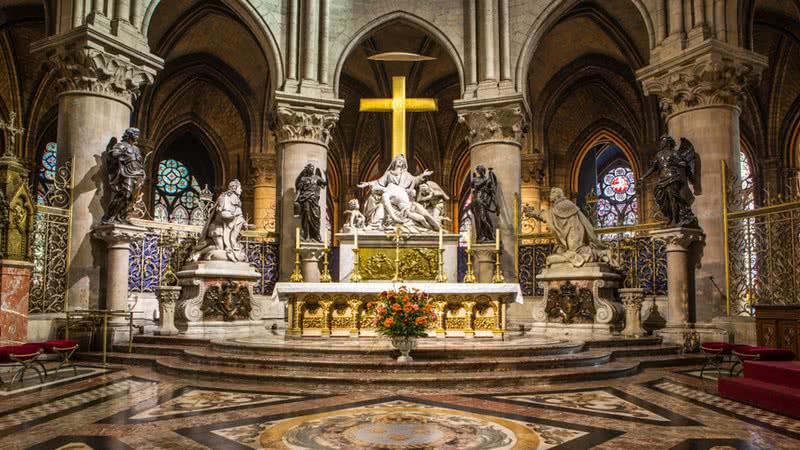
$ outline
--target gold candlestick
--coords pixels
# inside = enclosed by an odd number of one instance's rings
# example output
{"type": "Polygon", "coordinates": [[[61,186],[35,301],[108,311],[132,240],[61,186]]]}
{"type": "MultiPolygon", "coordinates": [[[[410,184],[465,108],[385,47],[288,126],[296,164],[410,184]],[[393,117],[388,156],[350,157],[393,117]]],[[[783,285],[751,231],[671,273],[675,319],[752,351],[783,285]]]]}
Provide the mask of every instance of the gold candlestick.
{"type": "Polygon", "coordinates": [[[320,283],[328,283],[332,282],[332,278],[329,269],[329,264],[328,255],[330,251],[330,247],[324,247],[323,252],[323,270],[320,276],[320,283]]]}
{"type": "Polygon", "coordinates": [[[360,274],[360,249],[355,246],[352,250],[354,254],[354,258],[353,269],[350,278],[350,282],[355,283],[361,282],[362,278],[360,274]]]}
{"type": "Polygon", "coordinates": [[[438,272],[435,278],[435,282],[442,283],[447,282],[447,275],[445,274],[443,269],[444,261],[443,255],[445,250],[442,248],[438,248],[438,272]]]}
{"type": "Polygon", "coordinates": [[[393,233],[386,236],[391,239],[395,242],[395,258],[394,262],[395,268],[395,273],[392,282],[398,283],[404,282],[400,277],[400,242],[403,237],[403,230],[401,226],[397,225],[393,233]]]}
{"type": "Polygon", "coordinates": [[[494,274],[492,280],[493,283],[505,283],[504,277],[501,270],[501,251],[498,247],[495,251],[495,258],[496,256],[494,274]]]}
{"type": "Polygon", "coordinates": [[[472,255],[473,251],[471,247],[468,247],[466,251],[467,257],[467,269],[463,281],[465,283],[476,283],[476,277],[473,270],[472,255]]]}
{"type": "Polygon", "coordinates": [[[300,261],[301,250],[298,246],[295,250],[295,265],[294,270],[290,277],[290,282],[296,283],[300,283],[304,281],[300,266],[301,262],[300,261]]]}

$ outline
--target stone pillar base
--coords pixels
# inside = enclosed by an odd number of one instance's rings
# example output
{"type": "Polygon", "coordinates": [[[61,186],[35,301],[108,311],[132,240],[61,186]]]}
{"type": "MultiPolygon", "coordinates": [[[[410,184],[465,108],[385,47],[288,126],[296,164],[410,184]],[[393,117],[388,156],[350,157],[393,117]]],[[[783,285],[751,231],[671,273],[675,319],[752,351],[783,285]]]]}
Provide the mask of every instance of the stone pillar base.
{"type": "Polygon", "coordinates": [[[182,288],[179,286],[159,286],[155,291],[159,304],[159,328],[153,332],[155,335],[166,336],[178,335],[179,331],[175,326],[174,321],[175,306],[180,297],[182,288]]]}
{"type": "Polygon", "coordinates": [[[641,325],[641,316],[642,304],[644,300],[644,289],[640,288],[622,288],[619,291],[626,312],[625,327],[622,331],[622,335],[626,337],[639,337],[646,334],[641,325]]]}
{"type": "Polygon", "coordinates": [[[33,264],[29,262],[12,260],[0,260],[0,343],[21,343],[27,341],[28,325],[28,310],[30,279],[33,264]]]}
{"type": "Polygon", "coordinates": [[[304,282],[320,282],[320,261],[322,257],[324,244],[313,242],[301,244],[301,270],[304,282]]]}
{"type": "Polygon", "coordinates": [[[480,283],[491,283],[494,274],[495,264],[495,244],[473,244],[472,248],[474,252],[474,261],[475,269],[479,284],[480,283]]]}

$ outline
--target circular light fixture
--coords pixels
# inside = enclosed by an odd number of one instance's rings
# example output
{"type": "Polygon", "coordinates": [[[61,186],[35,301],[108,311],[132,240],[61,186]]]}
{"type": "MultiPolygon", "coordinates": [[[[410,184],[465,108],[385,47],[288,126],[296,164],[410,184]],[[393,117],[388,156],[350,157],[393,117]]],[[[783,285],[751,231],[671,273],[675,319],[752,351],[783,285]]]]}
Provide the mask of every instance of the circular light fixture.
{"type": "Polygon", "coordinates": [[[401,61],[405,62],[410,61],[422,61],[435,60],[436,58],[419,54],[407,52],[386,52],[373,55],[368,57],[369,60],[380,61],[401,61]]]}

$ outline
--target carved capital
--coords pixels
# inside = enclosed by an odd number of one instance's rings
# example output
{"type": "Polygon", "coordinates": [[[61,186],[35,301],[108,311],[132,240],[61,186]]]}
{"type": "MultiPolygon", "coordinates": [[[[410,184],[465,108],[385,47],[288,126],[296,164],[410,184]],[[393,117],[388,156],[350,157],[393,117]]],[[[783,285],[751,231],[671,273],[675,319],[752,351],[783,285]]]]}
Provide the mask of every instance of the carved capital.
{"type": "Polygon", "coordinates": [[[527,115],[521,103],[515,103],[496,107],[492,106],[475,109],[463,109],[458,111],[458,119],[460,123],[464,123],[468,128],[467,140],[472,145],[494,142],[503,142],[516,144],[521,146],[528,124],[527,115]]]}
{"type": "Polygon", "coordinates": [[[658,96],[662,113],[666,116],[682,112],[693,107],[722,105],[737,106],[743,91],[748,84],[757,83],[767,65],[767,58],[749,51],[712,40],[703,44],[683,52],[679,57],[646,67],[637,72],[637,76],[642,83],[645,94],[658,96]]]}
{"type": "Polygon", "coordinates": [[[136,240],[143,239],[148,229],[141,227],[132,225],[120,224],[109,224],[95,227],[93,231],[94,237],[108,243],[109,247],[126,247],[132,242],[136,240]]]}
{"type": "Polygon", "coordinates": [[[251,179],[253,182],[254,186],[275,185],[276,169],[276,159],[274,154],[260,153],[250,155],[251,171],[251,179]]]}
{"type": "Polygon", "coordinates": [[[536,186],[543,186],[545,182],[545,176],[546,172],[543,155],[540,153],[524,153],[522,156],[522,183],[529,184],[536,186]]]}
{"type": "Polygon", "coordinates": [[[692,244],[696,242],[705,243],[705,235],[702,230],[693,228],[673,228],[671,229],[666,229],[653,231],[649,234],[655,238],[665,242],[667,252],[687,252],[692,244]]]}
{"type": "Polygon", "coordinates": [[[339,118],[339,112],[286,106],[278,106],[272,117],[273,126],[279,143],[296,142],[309,142],[327,146],[332,138],[332,132],[339,118]]]}

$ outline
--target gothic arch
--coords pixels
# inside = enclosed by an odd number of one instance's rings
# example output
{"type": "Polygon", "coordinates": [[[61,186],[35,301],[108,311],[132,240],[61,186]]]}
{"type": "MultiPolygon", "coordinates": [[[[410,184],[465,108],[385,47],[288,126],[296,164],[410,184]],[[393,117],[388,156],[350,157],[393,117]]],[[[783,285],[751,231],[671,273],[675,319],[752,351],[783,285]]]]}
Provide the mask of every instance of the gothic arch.
{"type": "Polygon", "coordinates": [[[207,151],[207,155],[213,166],[214,174],[213,186],[208,186],[212,190],[217,187],[223,186],[228,179],[227,170],[227,158],[222,150],[224,147],[219,136],[216,136],[202,119],[194,115],[189,114],[177,118],[170,127],[157,142],[153,143],[154,157],[148,161],[147,173],[151,174],[150,188],[154,184],[157,176],[157,165],[164,153],[175,141],[185,134],[190,134],[199,140],[207,151]]]}
{"type": "MultiPolygon", "coordinates": [[[[517,59],[516,70],[515,87],[527,98],[527,90],[525,86],[532,59],[542,37],[560,21],[572,9],[580,4],[584,0],[552,0],[545,8],[530,27],[517,59]]],[[[649,49],[653,49],[655,45],[655,29],[649,12],[642,0],[628,0],[639,12],[647,33],[649,49]]]]}
{"type": "MultiPolygon", "coordinates": [[[[242,0],[219,0],[233,12],[252,34],[264,54],[269,70],[270,92],[274,92],[283,86],[285,78],[281,52],[274,34],[259,12],[249,2],[242,0]]],[[[162,0],[152,0],[146,7],[142,23],[133,25],[140,28],[143,35],[147,36],[151,20],[162,0]]]]}
{"type": "Polygon", "coordinates": [[[442,46],[450,56],[457,69],[461,91],[463,94],[464,86],[464,74],[463,61],[455,46],[445,33],[428,21],[420,17],[404,11],[395,11],[376,18],[362,27],[350,37],[347,45],[339,56],[334,73],[334,94],[339,98],[339,89],[341,76],[343,71],[345,62],[355,48],[362,43],[364,39],[376,30],[383,26],[395,21],[405,22],[426,32],[442,46]]]}
{"type": "Polygon", "coordinates": [[[623,136],[612,129],[613,125],[609,124],[598,124],[591,127],[590,131],[575,141],[581,143],[578,151],[573,153],[575,155],[572,160],[569,178],[570,182],[570,188],[573,193],[577,192],[581,165],[588,152],[592,148],[599,142],[604,140],[613,143],[622,151],[630,165],[635,178],[638,180],[641,174],[638,157],[633,151],[629,143],[623,136]]]}

